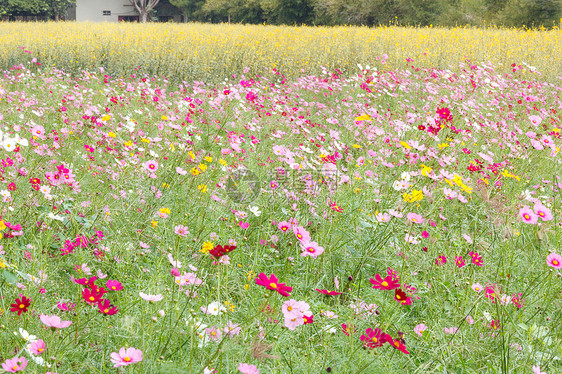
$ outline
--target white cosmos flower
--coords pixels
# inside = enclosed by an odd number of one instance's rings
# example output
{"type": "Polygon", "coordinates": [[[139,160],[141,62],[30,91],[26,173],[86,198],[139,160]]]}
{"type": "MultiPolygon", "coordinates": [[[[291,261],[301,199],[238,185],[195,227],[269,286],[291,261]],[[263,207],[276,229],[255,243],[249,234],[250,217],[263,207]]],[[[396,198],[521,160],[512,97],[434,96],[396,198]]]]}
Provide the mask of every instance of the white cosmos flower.
{"type": "Polygon", "coordinates": [[[13,151],[16,147],[16,140],[12,138],[5,138],[2,144],[4,149],[8,152],[9,152],[13,151]]]}
{"type": "MultiPolygon", "coordinates": [[[[20,327],[19,329],[19,333],[22,338],[26,341],[31,343],[37,341],[37,337],[34,335],[30,335],[27,331],[20,327]]],[[[15,332],[14,333],[17,337],[17,333],[15,332]]]]}
{"type": "Polygon", "coordinates": [[[255,216],[259,216],[263,213],[259,210],[259,207],[257,206],[250,206],[249,208],[250,212],[254,214],[255,216]]]}

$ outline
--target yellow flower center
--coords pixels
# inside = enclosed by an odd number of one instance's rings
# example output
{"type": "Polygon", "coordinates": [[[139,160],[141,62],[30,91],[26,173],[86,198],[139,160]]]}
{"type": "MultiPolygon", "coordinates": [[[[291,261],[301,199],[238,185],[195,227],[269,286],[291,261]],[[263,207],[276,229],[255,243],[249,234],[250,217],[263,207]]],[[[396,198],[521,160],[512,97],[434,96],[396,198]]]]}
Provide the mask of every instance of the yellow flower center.
{"type": "Polygon", "coordinates": [[[292,311],[293,308],[290,306],[288,306],[287,309],[288,311],[292,311]]]}
{"type": "Polygon", "coordinates": [[[110,310],[106,308],[105,310],[104,308],[104,313],[108,313],[109,311],[110,310]]]}
{"type": "Polygon", "coordinates": [[[270,283],[270,287],[275,289],[276,287],[277,289],[277,284],[273,283],[270,283]]]}
{"type": "Polygon", "coordinates": [[[42,348],[38,348],[37,350],[38,352],[42,352],[45,350],[42,348]]]}
{"type": "Polygon", "coordinates": [[[377,337],[373,337],[372,340],[373,342],[377,343],[378,341],[377,337]]]}
{"type": "Polygon", "coordinates": [[[553,260],[552,263],[553,265],[558,266],[559,264],[559,262],[557,260],[553,260]]]}
{"type": "Polygon", "coordinates": [[[25,305],[24,304],[20,304],[19,307],[20,309],[24,309],[25,307],[25,305]]]}
{"type": "Polygon", "coordinates": [[[131,358],[127,356],[128,357],[126,357],[122,359],[126,362],[130,362],[131,360],[131,358]]]}
{"type": "Polygon", "coordinates": [[[113,289],[111,290],[116,290],[116,287],[114,286],[110,287],[113,289]]]}
{"type": "Polygon", "coordinates": [[[384,287],[387,287],[388,285],[389,284],[385,281],[384,281],[380,284],[384,287]]]}

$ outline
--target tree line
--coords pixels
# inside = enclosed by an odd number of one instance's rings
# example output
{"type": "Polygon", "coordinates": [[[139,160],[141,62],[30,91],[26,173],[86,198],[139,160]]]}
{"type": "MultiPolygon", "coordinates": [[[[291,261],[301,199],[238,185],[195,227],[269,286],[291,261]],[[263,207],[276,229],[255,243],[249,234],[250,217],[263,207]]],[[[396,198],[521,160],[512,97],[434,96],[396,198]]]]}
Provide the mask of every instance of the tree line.
{"type": "MultiPolygon", "coordinates": [[[[474,26],[497,25],[509,27],[547,27],[560,26],[562,15],[562,0],[148,0],[129,0],[141,13],[157,15],[159,3],[169,3],[177,8],[183,14],[186,21],[207,22],[226,22],[255,24],[322,25],[372,25],[451,26],[459,26],[470,25],[474,26]]],[[[75,4],[77,0],[0,0],[0,16],[37,15],[51,19],[61,19],[70,5],[75,4]]]]}

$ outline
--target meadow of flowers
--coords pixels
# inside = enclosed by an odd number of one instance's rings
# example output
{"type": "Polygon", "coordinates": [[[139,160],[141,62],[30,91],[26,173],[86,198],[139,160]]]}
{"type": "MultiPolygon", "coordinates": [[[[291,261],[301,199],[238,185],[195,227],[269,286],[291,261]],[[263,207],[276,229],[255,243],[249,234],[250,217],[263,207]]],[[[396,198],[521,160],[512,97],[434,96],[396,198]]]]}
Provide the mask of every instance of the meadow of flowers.
{"type": "Polygon", "coordinates": [[[467,27],[452,28],[358,27],[302,27],[224,24],[133,24],[51,23],[0,23],[0,68],[8,68],[21,61],[23,53],[18,47],[24,46],[46,66],[53,66],[74,73],[86,68],[102,66],[115,76],[123,76],[135,70],[139,73],[191,80],[219,81],[232,74],[240,75],[246,67],[253,76],[272,68],[293,79],[306,75],[319,75],[324,68],[330,71],[337,69],[345,73],[355,73],[357,64],[373,64],[382,54],[387,54],[385,69],[404,68],[404,59],[413,58],[419,66],[447,69],[458,72],[459,64],[468,59],[476,63],[492,63],[498,72],[512,72],[513,61],[524,67],[518,72],[527,76],[533,71],[539,71],[544,81],[555,81],[562,71],[562,33],[559,27],[549,30],[527,30],[494,28],[482,29],[467,27]]]}
{"type": "Polygon", "coordinates": [[[5,372],[56,373],[538,373],[562,372],[562,314],[561,115],[562,107],[560,78],[545,82],[514,58],[509,74],[500,73],[493,65],[464,61],[451,70],[423,67],[413,56],[391,70],[385,53],[346,75],[335,69],[289,79],[273,67],[260,77],[243,70],[220,83],[178,82],[137,72],[121,77],[101,67],[71,73],[50,67],[26,45],[23,57],[0,77],[0,208],[0,365],[5,372]]]}

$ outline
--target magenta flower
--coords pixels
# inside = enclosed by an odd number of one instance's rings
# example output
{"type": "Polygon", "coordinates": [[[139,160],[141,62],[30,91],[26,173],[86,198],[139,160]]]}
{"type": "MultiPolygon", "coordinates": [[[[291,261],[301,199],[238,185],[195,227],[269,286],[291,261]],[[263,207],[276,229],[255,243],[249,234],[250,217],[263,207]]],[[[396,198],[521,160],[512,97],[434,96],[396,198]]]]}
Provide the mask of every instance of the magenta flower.
{"type": "Polygon", "coordinates": [[[110,358],[111,356],[111,362],[114,363],[114,368],[122,366],[126,366],[143,360],[143,354],[141,350],[130,347],[130,348],[126,349],[123,346],[118,353],[116,352],[111,353],[110,358]]]}
{"type": "Polygon", "coordinates": [[[458,268],[463,268],[461,267],[465,266],[465,262],[462,256],[456,256],[455,258],[455,262],[458,268]]]}
{"type": "Polygon", "coordinates": [[[23,357],[19,357],[19,358],[8,359],[3,363],[2,364],[3,371],[15,373],[16,372],[22,371],[26,368],[28,361],[27,359],[23,357]]]}
{"type": "Polygon", "coordinates": [[[107,287],[109,291],[119,291],[123,289],[123,288],[122,284],[118,281],[114,280],[108,280],[106,284],[107,287]]]}
{"type": "Polygon", "coordinates": [[[264,273],[260,273],[255,280],[255,284],[263,286],[270,290],[276,291],[283,296],[286,297],[290,296],[290,292],[292,291],[292,287],[286,286],[286,283],[279,283],[278,278],[273,274],[269,277],[264,273]]]}
{"type": "Polygon", "coordinates": [[[69,327],[72,323],[71,321],[62,321],[61,318],[55,315],[51,316],[44,315],[40,315],[40,320],[47,326],[54,330],[58,328],[60,329],[69,327]]]}
{"type": "Polygon", "coordinates": [[[29,350],[35,355],[39,355],[45,352],[45,344],[43,340],[39,339],[39,340],[32,342],[29,346],[29,350]]]}
{"type": "Polygon", "coordinates": [[[538,220],[538,216],[527,206],[524,206],[519,210],[519,214],[524,222],[528,224],[536,224],[538,220]]]}
{"type": "Polygon", "coordinates": [[[550,253],[547,257],[547,265],[552,267],[556,269],[561,269],[562,267],[562,256],[558,254],[554,253],[550,253]]]}
{"type": "Polygon", "coordinates": [[[243,374],[260,374],[259,370],[258,369],[255,365],[251,365],[246,363],[240,363],[238,367],[238,370],[243,374]]]}

